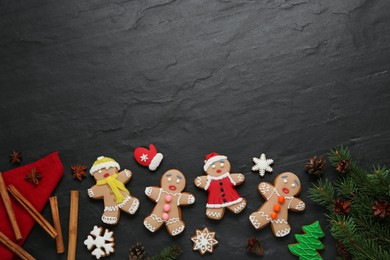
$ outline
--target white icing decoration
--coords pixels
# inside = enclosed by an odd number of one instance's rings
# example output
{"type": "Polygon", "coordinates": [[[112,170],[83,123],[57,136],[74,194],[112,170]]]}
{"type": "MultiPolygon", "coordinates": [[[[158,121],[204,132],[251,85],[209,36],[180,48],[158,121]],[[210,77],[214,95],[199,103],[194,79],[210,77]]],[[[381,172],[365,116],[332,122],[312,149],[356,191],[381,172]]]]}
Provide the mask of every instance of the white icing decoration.
{"type": "Polygon", "coordinates": [[[146,154],[142,154],[140,157],[140,158],[142,162],[146,162],[148,159],[148,155],[146,154]]]}
{"type": "Polygon", "coordinates": [[[212,217],[221,218],[222,217],[221,213],[217,212],[210,211],[206,211],[206,215],[212,217]]]}
{"type": "Polygon", "coordinates": [[[213,252],[213,247],[218,244],[218,242],[215,238],[215,232],[211,232],[206,228],[203,230],[196,230],[196,235],[191,238],[191,239],[194,243],[193,251],[194,250],[198,250],[203,254],[207,252],[207,251],[211,253],[213,252]]]}
{"type": "Polygon", "coordinates": [[[261,193],[264,194],[266,194],[270,189],[270,185],[266,183],[262,182],[264,183],[261,183],[259,188],[261,193]]]}
{"type": "Polygon", "coordinates": [[[301,201],[300,201],[295,208],[298,210],[304,210],[305,208],[305,203],[301,201]]]}
{"type": "Polygon", "coordinates": [[[202,181],[200,177],[197,177],[196,180],[196,186],[199,187],[202,183],[202,181]]]}
{"type": "Polygon", "coordinates": [[[185,226],[183,225],[179,227],[172,231],[171,235],[174,236],[175,236],[179,234],[184,230],[185,226]]]}
{"type": "Polygon", "coordinates": [[[95,247],[97,247],[90,253],[98,259],[105,256],[109,256],[110,254],[114,252],[114,244],[113,231],[111,231],[111,232],[106,229],[103,236],[101,236],[102,228],[99,228],[96,225],[90,233],[84,243],[87,247],[89,251],[90,250],[95,247]]]}
{"type": "Polygon", "coordinates": [[[245,208],[246,204],[245,200],[244,202],[240,203],[237,207],[234,208],[233,212],[237,214],[238,213],[243,209],[245,208]]]}
{"type": "Polygon", "coordinates": [[[283,237],[289,234],[291,229],[290,228],[286,228],[286,229],[278,231],[277,231],[275,235],[277,236],[275,237],[283,237]]]}
{"type": "Polygon", "coordinates": [[[116,224],[118,221],[119,220],[115,217],[111,217],[103,215],[102,214],[102,218],[101,219],[103,223],[110,224],[116,224]]]}
{"type": "Polygon", "coordinates": [[[139,208],[139,204],[140,204],[138,199],[135,199],[129,209],[129,213],[131,214],[135,214],[135,213],[138,209],[139,208]]]}
{"type": "Polygon", "coordinates": [[[220,208],[227,207],[233,205],[242,201],[242,198],[238,198],[237,200],[225,203],[219,204],[208,204],[207,202],[206,207],[209,208],[220,208]]]}
{"type": "Polygon", "coordinates": [[[244,181],[245,178],[243,174],[239,174],[237,177],[240,182],[244,181]]]}
{"type": "Polygon", "coordinates": [[[288,224],[286,220],[284,219],[273,219],[268,216],[268,214],[266,214],[266,213],[262,211],[258,211],[258,213],[259,213],[261,217],[265,218],[266,220],[276,224],[288,224]]]}
{"type": "Polygon", "coordinates": [[[178,222],[181,220],[178,218],[173,218],[169,219],[166,221],[159,217],[155,214],[151,214],[150,216],[151,216],[153,220],[159,223],[165,222],[167,224],[165,225],[170,225],[174,223],[178,222]]]}
{"type": "Polygon", "coordinates": [[[224,177],[229,177],[230,180],[233,185],[237,185],[236,184],[232,178],[231,177],[229,172],[225,173],[219,176],[213,176],[207,175],[207,180],[206,184],[204,188],[204,190],[207,190],[208,189],[210,184],[212,180],[220,180],[226,178],[224,177]]]}
{"type": "Polygon", "coordinates": [[[254,156],[253,161],[255,164],[252,168],[253,171],[259,171],[259,174],[262,178],[265,174],[265,172],[271,172],[274,170],[270,166],[273,162],[273,160],[271,159],[266,159],[266,157],[264,153],[262,153],[259,159],[255,157],[254,156]]]}
{"type": "Polygon", "coordinates": [[[193,204],[195,201],[195,197],[193,195],[189,195],[188,198],[188,204],[193,204]]]}
{"type": "Polygon", "coordinates": [[[154,232],[156,230],[155,227],[150,224],[146,221],[144,221],[144,225],[149,231],[154,232]]]}
{"type": "Polygon", "coordinates": [[[146,187],[145,189],[145,193],[148,197],[149,196],[152,194],[152,187],[146,187]]]}
{"type": "Polygon", "coordinates": [[[94,198],[94,193],[93,193],[92,189],[88,189],[88,196],[92,198],[93,196],[94,198]]]}
{"type": "Polygon", "coordinates": [[[258,229],[260,225],[260,222],[258,221],[256,217],[251,215],[249,218],[251,222],[254,226],[257,230],[258,229]]]}
{"type": "Polygon", "coordinates": [[[130,178],[132,174],[131,175],[131,171],[130,171],[126,169],[125,168],[125,173],[128,178],[130,178]]]}

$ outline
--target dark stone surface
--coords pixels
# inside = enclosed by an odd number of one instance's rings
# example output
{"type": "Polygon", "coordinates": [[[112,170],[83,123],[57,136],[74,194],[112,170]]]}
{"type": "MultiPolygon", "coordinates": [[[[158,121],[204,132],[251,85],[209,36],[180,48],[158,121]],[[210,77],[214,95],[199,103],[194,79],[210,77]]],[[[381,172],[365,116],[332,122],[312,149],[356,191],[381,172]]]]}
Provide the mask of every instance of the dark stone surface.
{"type": "MultiPolygon", "coordinates": [[[[390,114],[390,1],[351,0],[345,1],[323,0],[310,1],[294,0],[255,1],[191,0],[155,1],[147,0],[119,1],[27,1],[5,0],[0,2],[0,120],[0,166],[3,171],[9,168],[8,153],[15,148],[23,152],[23,163],[29,163],[57,149],[67,170],[55,193],[59,198],[63,231],[67,242],[69,203],[69,190],[81,190],[77,259],[92,259],[83,242],[93,225],[101,225],[102,201],[91,201],[85,191],[95,183],[90,175],[81,182],[71,178],[70,165],[76,163],[91,165],[98,155],[112,156],[125,168],[133,170],[134,178],[127,186],[141,201],[140,210],[133,216],[123,214],[119,225],[113,228],[116,238],[116,252],[112,259],[127,259],[127,249],[137,241],[142,242],[151,256],[172,243],[181,244],[184,250],[183,259],[200,259],[198,252],[193,252],[190,238],[197,228],[206,226],[218,233],[219,245],[212,258],[249,258],[244,249],[248,237],[255,236],[261,241],[266,251],[264,259],[294,259],[286,245],[295,242],[293,234],[301,232],[301,226],[319,219],[324,229],[327,223],[322,209],[309,200],[307,189],[312,182],[303,171],[304,162],[312,155],[324,153],[338,144],[349,145],[355,158],[365,163],[375,162],[389,165],[390,114]],[[247,218],[264,201],[255,189],[261,178],[251,171],[253,156],[259,156],[262,151],[275,160],[274,173],[263,178],[271,183],[278,172],[291,171],[299,175],[304,186],[301,196],[308,205],[304,214],[290,214],[292,233],[283,239],[273,238],[270,227],[255,232],[247,218]],[[202,173],[204,155],[212,151],[227,154],[234,170],[244,173],[248,181],[237,190],[248,200],[248,206],[239,216],[227,213],[221,222],[211,222],[204,214],[207,195],[192,184],[192,179],[202,173]],[[179,168],[188,178],[187,191],[196,194],[196,205],[182,209],[187,226],[185,232],[177,238],[170,238],[164,228],[153,235],[142,226],[143,218],[150,213],[155,204],[144,196],[144,187],[158,184],[161,174],[169,168],[179,168]],[[166,157],[155,174],[136,164],[132,157],[133,148],[153,142],[166,157]]],[[[66,254],[57,256],[53,240],[39,227],[35,226],[24,248],[39,259],[66,259],[66,254]]],[[[322,253],[325,259],[335,259],[334,242],[328,232],[324,240],[326,248],[322,253]]],[[[50,220],[50,210],[48,205],[42,213],[50,220]]],[[[335,174],[328,168],[328,176],[335,174]]]]}

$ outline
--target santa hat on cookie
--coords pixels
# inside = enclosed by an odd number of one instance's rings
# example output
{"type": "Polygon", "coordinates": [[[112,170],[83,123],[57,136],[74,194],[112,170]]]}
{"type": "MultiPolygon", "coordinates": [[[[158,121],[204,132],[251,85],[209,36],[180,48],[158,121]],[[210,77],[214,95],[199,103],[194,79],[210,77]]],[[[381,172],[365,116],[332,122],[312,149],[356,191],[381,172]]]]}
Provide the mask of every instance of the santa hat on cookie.
{"type": "Polygon", "coordinates": [[[120,166],[119,165],[116,161],[111,158],[102,156],[101,156],[97,158],[90,170],[90,174],[93,175],[93,173],[104,168],[109,169],[107,168],[115,167],[119,170],[118,171],[120,170],[120,166]]]}
{"type": "Polygon", "coordinates": [[[163,156],[161,153],[157,153],[157,151],[154,145],[150,143],[149,148],[149,149],[142,147],[137,147],[134,152],[134,157],[136,161],[140,164],[149,168],[149,170],[153,171],[157,169],[157,168],[160,164],[163,158],[163,156]]]}
{"type": "Polygon", "coordinates": [[[204,163],[205,163],[204,168],[205,173],[209,167],[214,163],[221,160],[226,160],[227,158],[227,157],[214,152],[213,152],[206,155],[204,163]]]}

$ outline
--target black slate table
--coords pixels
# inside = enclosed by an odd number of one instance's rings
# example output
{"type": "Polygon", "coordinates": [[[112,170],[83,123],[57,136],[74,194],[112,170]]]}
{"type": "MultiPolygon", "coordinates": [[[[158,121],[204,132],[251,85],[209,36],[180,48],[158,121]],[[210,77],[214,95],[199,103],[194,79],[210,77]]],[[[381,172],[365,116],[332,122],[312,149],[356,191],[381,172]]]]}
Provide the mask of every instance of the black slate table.
{"type": "MultiPolygon", "coordinates": [[[[58,195],[64,235],[67,241],[70,190],[80,190],[80,203],[77,259],[93,259],[82,242],[95,225],[101,225],[102,201],[93,201],[87,197],[87,189],[95,183],[90,175],[81,182],[72,178],[70,166],[76,163],[91,165],[99,155],[114,157],[122,167],[133,171],[135,177],[126,187],[142,201],[139,211],[133,216],[122,214],[120,224],[115,227],[116,251],[111,259],[127,259],[128,248],[137,241],[141,241],[151,256],[170,244],[180,244],[184,251],[181,259],[201,259],[200,253],[192,251],[190,238],[196,229],[206,226],[217,233],[219,244],[211,258],[255,258],[245,253],[246,240],[253,235],[259,239],[266,250],[263,259],[296,259],[288,251],[287,244],[296,242],[292,234],[301,233],[301,227],[318,219],[326,230],[324,259],[335,259],[335,242],[330,236],[323,210],[308,198],[308,189],[313,183],[303,169],[304,162],[313,154],[323,154],[338,144],[349,145],[355,159],[370,166],[371,162],[390,165],[389,153],[390,129],[390,2],[385,0],[311,1],[294,0],[248,1],[210,0],[56,1],[4,1],[0,2],[0,125],[0,166],[3,171],[9,169],[8,155],[14,148],[23,152],[23,163],[29,163],[53,151],[59,151],[66,173],[53,194],[58,195]],[[248,216],[264,202],[256,189],[261,180],[272,182],[276,174],[289,170],[300,176],[303,186],[301,197],[308,205],[304,214],[290,214],[292,233],[284,238],[274,238],[269,227],[256,232],[249,223],[248,216]],[[239,215],[227,213],[222,221],[216,222],[207,219],[204,212],[208,194],[193,186],[192,179],[201,174],[205,154],[214,151],[227,155],[232,163],[233,171],[245,173],[246,181],[237,191],[248,200],[248,207],[239,215]],[[182,209],[187,228],[179,237],[171,238],[164,229],[152,235],[142,224],[144,217],[150,213],[155,204],[144,195],[144,187],[159,184],[160,176],[169,168],[177,168],[184,172],[188,178],[187,190],[196,196],[196,204],[182,209]],[[134,161],[132,153],[136,146],[145,146],[153,142],[165,157],[157,171],[152,173],[134,161]],[[263,179],[251,171],[253,157],[263,152],[275,161],[273,174],[267,174],[263,179]]],[[[66,259],[66,254],[57,256],[53,241],[37,224],[23,247],[39,259],[66,259]]],[[[48,204],[42,213],[51,220],[48,204]]],[[[326,174],[331,177],[335,175],[329,167],[326,174]]]]}

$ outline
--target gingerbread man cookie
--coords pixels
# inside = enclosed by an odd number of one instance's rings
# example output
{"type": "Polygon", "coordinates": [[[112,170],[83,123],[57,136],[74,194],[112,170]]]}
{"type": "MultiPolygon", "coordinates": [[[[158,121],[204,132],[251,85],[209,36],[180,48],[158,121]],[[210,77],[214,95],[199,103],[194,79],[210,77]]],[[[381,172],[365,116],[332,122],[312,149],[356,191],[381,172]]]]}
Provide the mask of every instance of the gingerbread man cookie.
{"type": "Polygon", "coordinates": [[[200,188],[208,191],[208,202],[206,206],[206,216],[211,219],[218,220],[223,218],[226,208],[235,213],[236,214],[240,213],[246,206],[246,200],[239,195],[234,186],[242,184],[246,177],[240,173],[230,173],[231,166],[226,156],[220,155],[216,153],[211,153],[206,156],[204,170],[207,175],[205,176],[198,176],[194,181],[195,185],[200,188]]]}
{"type": "Polygon", "coordinates": [[[286,172],[281,174],[280,174],[275,178],[274,185],[266,182],[261,182],[258,186],[259,193],[267,200],[259,209],[259,210],[251,214],[249,218],[255,229],[261,229],[270,223],[274,234],[277,237],[284,237],[290,233],[290,226],[288,222],[288,210],[297,211],[303,211],[305,208],[305,204],[301,199],[294,197],[300,193],[301,189],[301,184],[299,178],[294,174],[290,172],[286,172]]]}
{"type": "Polygon", "coordinates": [[[150,215],[144,219],[144,225],[149,231],[154,232],[160,228],[164,223],[171,237],[182,233],[186,225],[182,219],[180,206],[192,204],[195,202],[195,198],[192,194],[185,192],[181,192],[185,189],[186,181],[184,174],[178,170],[172,169],[164,173],[161,179],[160,187],[153,186],[145,188],[145,193],[149,198],[157,203],[150,215]]]}
{"type": "Polygon", "coordinates": [[[118,173],[120,167],[118,163],[114,160],[112,158],[101,156],[94,163],[90,170],[91,175],[95,178],[97,184],[87,190],[89,197],[96,199],[103,199],[105,208],[101,220],[107,224],[117,224],[120,216],[120,210],[130,214],[135,214],[139,206],[139,200],[135,197],[131,196],[125,185],[131,179],[132,175],[131,171],[126,169],[118,173]]]}

